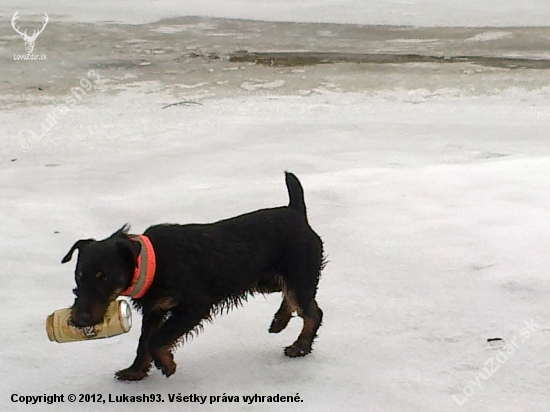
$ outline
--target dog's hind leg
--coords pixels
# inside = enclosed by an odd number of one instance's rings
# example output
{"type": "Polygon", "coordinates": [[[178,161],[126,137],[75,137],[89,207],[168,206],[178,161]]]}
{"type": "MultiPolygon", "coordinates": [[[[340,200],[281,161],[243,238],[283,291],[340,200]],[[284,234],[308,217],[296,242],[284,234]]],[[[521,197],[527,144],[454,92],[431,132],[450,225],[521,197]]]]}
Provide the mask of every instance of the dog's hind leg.
{"type": "Polygon", "coordinates": [[[286,326],[294,309],[303,320],[303,327],[296,341],[291,345],[285,348],[284,354],[290,357],[304,356],[311,352],[314,339],[322,322],[323,314],[315,299],[316,291],[319,278],[319,272],[314,266],[308,269],[290,271],[284,276],[283,289],[284,299],[280,309],[275,316],[274,323],[274,328],[286,326]]]}
{"type": "Polygon", "coordinates": [[[292,314],[296,309],[296,308],[283,293],[283,299],[280,307],[274,316],[273,320],[270,326],[269,331],[271,333],[278,333],[286,328],[292,316],[292,314]]]}
{"type": "Polygon", "coordinates": [[[153,333],[157,330],[164,319],[165,315],[165,312],[154,312],[150,313],[144,313],[142,323],[142,328],[138,346],[136,358],[131,366],[125,369],[118,371],[115,375],[117,379],[124,381],[131,381],[142,380],[147,376],[151,366],[152,358],[148,346],[148,341],[153,333]]]}
{"type": "Polygon", "coordinates": [[[307,304],[299,306],[297,311],[299,316],[303,319],[303,327],[300,334],[295,342],[291,345],[285,348],[285,356],[294,357],[304,356],[311,352],[312,348],[312,344],[316,336],[318,328],[319,328],[322,322],[323,312],[318,306],[316,301],[313,299],[307,304]]]}
{"type": "Polygon", "coordinates": [[[149,348],[155,366],[167,377],[171,376],[176,370],[176,364],[173,359],[172,351],[181,337],[185,336],[194,331],[200,326],[203,320],[209,318],[211,305],[206,307],[188,306],[179,306],[172,309],[170,315],[162,325],[159,330],[154,333],[149,341],[149,348]]]}

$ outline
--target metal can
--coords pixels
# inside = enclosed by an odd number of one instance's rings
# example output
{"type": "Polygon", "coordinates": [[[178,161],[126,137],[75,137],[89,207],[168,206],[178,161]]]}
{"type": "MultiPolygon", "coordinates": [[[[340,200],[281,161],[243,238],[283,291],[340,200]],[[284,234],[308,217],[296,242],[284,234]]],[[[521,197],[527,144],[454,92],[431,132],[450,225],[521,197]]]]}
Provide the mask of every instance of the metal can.
{"type": "Polygon", "coordinates": [[[88,340],[111,337],[128,332],[131,328],[132,322],[132,318],[130,305],[124,300],[114,300],[109,306],[104,317],[103,323],[88,327],[79,327],[73,326],[70,322],[71,308],[63,309],[56,311],[47,317],[46,324],[47,335],[50,341],[55,341],[59,343],[88,340]]]}

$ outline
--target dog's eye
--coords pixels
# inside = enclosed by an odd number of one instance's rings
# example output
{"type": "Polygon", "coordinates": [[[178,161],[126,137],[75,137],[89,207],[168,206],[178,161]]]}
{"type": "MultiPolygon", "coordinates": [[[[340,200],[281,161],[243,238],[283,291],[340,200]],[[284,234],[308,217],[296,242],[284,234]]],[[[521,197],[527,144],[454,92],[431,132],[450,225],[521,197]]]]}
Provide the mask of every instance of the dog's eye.
{"type": "Polygon", "coordinates": [[[101,280],[105,280],[107,279],[107,275],[105,273],[101,272],[97,272],[95,276],[97,278],[101,280]]]}
{"type": "Polygon", "coordinates": [[[79,280],[83,275],[84,274],[80,271],[79,270],[76,274],[76,276],[79,280]]]}

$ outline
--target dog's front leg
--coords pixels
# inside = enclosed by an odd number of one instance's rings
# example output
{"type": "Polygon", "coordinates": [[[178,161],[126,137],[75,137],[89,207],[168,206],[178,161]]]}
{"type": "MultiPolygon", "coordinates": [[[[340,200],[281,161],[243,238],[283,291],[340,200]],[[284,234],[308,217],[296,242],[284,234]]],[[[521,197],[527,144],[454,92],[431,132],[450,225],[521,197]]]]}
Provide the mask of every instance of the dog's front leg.
{"type": "Polygon", "coordinates": [[[176,370],[176,364],[173,360],[173,356],[172,351],[175,347],[179,339],[193,331],[200,325],[203,320],[209,318],[210,312],[210,306],[202,308],[190,306],[180,307],[171,310],[171,315],[162,325],[159,330],[154,333],[149,341],[149,347],[155,366],[167,377],[171,376],[176,370]]]}
{"type": "Polygon", "coordinates": [[[139,341],[136,358],[131,366],[125,369],[119,371],[115,374],[117,379],[125,381],[135,381],[144,379],[147,376],[151,366],[152,359],[148,345],[148,342],[154,332],[158,330],[166,314],[163,312],[154,312],[144,311],[142,322],[141,335],[139,341]]]}

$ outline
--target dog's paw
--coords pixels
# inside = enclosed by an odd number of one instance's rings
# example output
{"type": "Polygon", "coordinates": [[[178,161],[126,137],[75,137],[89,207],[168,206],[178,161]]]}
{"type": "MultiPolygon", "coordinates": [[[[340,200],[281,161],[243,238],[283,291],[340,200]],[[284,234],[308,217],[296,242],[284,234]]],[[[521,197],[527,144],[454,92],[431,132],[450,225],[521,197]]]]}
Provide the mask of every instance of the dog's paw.
{"type": "Polygon", "coordinates": [[[141,370],[136,370],[131,368],[127,368],[127,369],[120,370],[115,373],[115,378],[121,381],[138,381],[143,379],[148,376],[148,372],[141,370]]]}
{"type": "Polygon", "coordinates": [[[159,368],[162,374],[168,378],[169,377],[175,373],[176,369],[176,365],[173,361],[170,365],[163,365],[163,366],[159,368]]]}
{"type": "Polygon", "coordinates": [[[311,347],[295,343],[290,346],[286,347],[284,351],[284,354],[289,357],[301,357],[306,355],[310,353],[311,351],[311,347]]]}
{"type": "Polygon", "coordinates": [[[164,376],[169,377],[175,373],[176,369],[176,363],[171,360],[171,358],[168,362],[166,359],[162,359],[162,362],[160,362],[154,361],[155,365],[161,372],[164,376]]]}
{"type": "Polygon", "coordinates": [[[278,333],[285,329],[289,322],[285,319],[280,319],[274,318],[271,324],[269,329],[269,333],[278,333]]]}
{"type": "Polygon", "coordinates": [[[154,363],[157,369],[161,371],[164,376],[168,377],[174,374],[176,370],[176,364],[173,360],[173,355],[168,348],[164,348],[158,352],[154,358],[154,363]]]}

